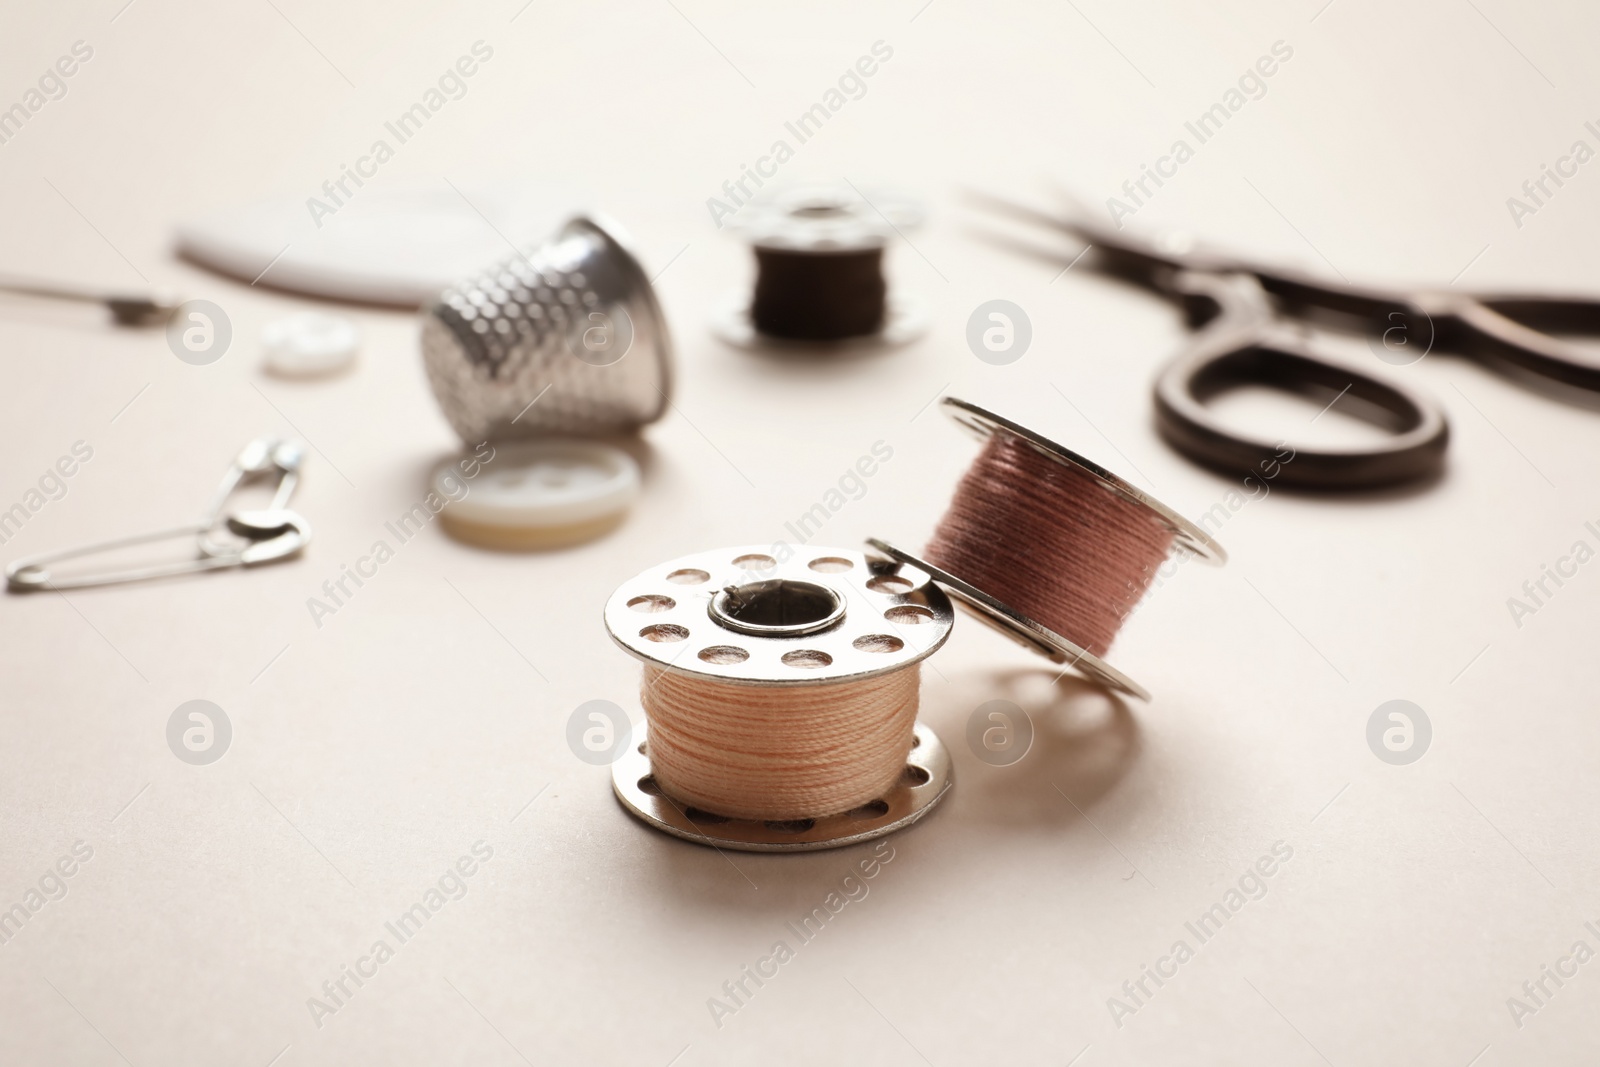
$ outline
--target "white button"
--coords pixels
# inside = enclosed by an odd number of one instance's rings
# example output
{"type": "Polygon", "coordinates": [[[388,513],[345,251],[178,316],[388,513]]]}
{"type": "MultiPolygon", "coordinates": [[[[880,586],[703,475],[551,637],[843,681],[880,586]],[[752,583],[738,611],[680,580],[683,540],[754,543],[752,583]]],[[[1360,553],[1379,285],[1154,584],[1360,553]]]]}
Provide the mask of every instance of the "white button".
{"type": "Polygon", "coordinates": [[[262,334],[267,367],[272,373],[289,377],[318,377],[334,374],[347,368],[355,358],[360,342],[360,331],[353,321],[343,316],[317,312],[301,312],[272,321],[265,326],[262,334]]]}
{"type": "Polygon", "coordinates": [[[627,453],[608,445],[583,440],[546,440],[494,446],[493,458],[482,464],[475,478],[464,476],[475,460],[452,459],[435,467],[432,490],[448,502],[441,515],[448,531],[462,539],[495,547],[552,547],[592,540],[618,524],[639,494],[641,479],[637,464],[627,453]]]}

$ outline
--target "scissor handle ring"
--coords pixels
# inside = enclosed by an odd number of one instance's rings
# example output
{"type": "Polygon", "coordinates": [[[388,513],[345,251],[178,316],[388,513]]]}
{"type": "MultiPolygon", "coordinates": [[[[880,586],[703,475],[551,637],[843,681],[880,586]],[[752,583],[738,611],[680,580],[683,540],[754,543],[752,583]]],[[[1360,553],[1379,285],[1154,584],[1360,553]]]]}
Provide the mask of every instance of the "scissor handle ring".
{"type": "Polygon", "coordinates": [[[1178,357],[1158,375],[1154,387],[1157,429],[1169,445],[1196,462],[1230,474],[1256,474],[1276,468],[1275,482],[1319,489],[1356,489],[1386,486],[1434,477],[1441,471],[1449,434],[1444,412],[1432,399],[1409,388],[1324,359],[1299,346],[1250,338],[1237,344],[1206,348],[1178,357]],[[1287,442],[1295,450],[1291,461],[1282,458],[1283,443],[1250,436],[1227,426],[1204,402],[1234,386],[1261,385],[1325,398],[1342,393],[1364,402],[1358,416],[1395,431],[1387,441],[1369,446],[1308,448],[1287,442]]]}

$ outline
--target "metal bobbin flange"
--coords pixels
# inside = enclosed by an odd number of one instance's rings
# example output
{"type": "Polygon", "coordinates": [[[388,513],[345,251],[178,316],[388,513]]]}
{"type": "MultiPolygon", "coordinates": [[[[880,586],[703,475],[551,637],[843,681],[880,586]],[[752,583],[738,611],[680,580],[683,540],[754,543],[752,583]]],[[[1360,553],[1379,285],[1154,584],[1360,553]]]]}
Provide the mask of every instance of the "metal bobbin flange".
{"type": "MultiPolygon", "coordinates": [[[[813,547],[781,560],[763,545],[702,552],[654,567],[622,584],[606,604],[605,621],[612,638],[625,650],[651,666],[726,684],[789,687],[859,680],[910,668],[943,645],[953,624],[953,605],[926,570],[851,550],[813,547]]],[[[623,807],[650,827],[693,842],[745,851],[806,851],[844,846],[888,834],[920,819],[941,800],[952,784],[950,756],[931,729],[918,722],[904,774],[885,794],[847,813],[811,819],[764,821],[729,818],[680,803],[662,792],[652,776],[647,735],[613,764],[613,788],[623,807]]]]}
{"type": "MultiPolygon", "coordinates": [[[[1124,673],[1071,640],[987,592],[905,550],[881,539],[869,539],[868,544],[896,561],[930,574],[935,582],[982,621],[1050,660],[1073,668],[1107,688],[1148,701],[1150,693],[1124,673]]],[[[1175,546],[1212,564],[1225,563],[1227,556],[1222,546],[1196,524],[1099,465],[1069,449],[979,405],[948,396],[940,402],[943,412],[984,441],[998,434],[1008,435],[1053,461],[1082,471],[1106,490],[1142,508],[1173,533],[1175,546]]]]}

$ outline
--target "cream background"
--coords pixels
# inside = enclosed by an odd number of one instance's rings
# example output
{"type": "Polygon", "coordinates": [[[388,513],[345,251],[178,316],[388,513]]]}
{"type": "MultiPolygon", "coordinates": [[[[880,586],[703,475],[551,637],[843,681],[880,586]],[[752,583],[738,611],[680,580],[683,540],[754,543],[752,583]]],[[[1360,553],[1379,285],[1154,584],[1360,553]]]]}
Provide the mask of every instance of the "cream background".
{"type": "Polygon", "coordinates": [[[895,456],[817,540],[851,546],[872,533],[919,543],[973,449],[928,403],[945,391],[986,402],[1091,454],[1196,517],[1231,489],[1164,448],[1150,428],[1149,378],[1185,335],[1161,302],[1075,270],[1067,276],[980,244],[958,191],[967,185],[1043,199],[1056,179],[1097,203],[1157,154],[1279,38],[1295,56],[1135,221],[1184,225],[1258,255],[1370,278],[1495,287],[1600,289],[1594,246],[1600,163],[1592,163],[1518,230],[1504,202],[1594,119],[1596,15],[1575,4],[1321,2],[1125,5],[819,4],[780,10],[679,0],[616,5],[245,2],[10,6],[0,17],[0,104],[8,104],[77,39],[95,56],[0,154],[0,270],[137,288],[142,276],[225,306],[236,330],[228,357],[201,369],[174,360],[160,335],[9,303],[0,319],[0,506],[9,506],[79,438],[95,457],[4,549],[5,558],[181,520],[197,508],[235,449],[255,433],[297,433],[315,447],[297,503],[318,533],[304,559],[251,573],[0,601],[0,903],[12,903],[79,838],[95,856],[0,954],[0,1062],[61,1064],[972,1063],[1568,1064],[1595,1057],[1600,963],[1591,963],[1518,1031],[1504,1002],[1600,919],[1595,645],[1600,565],[1587,566],[1519,630],[1505,602],[1600,518],[1593,474],[1600,421],[1446,355],[1397,372],[1442,398],[1453,423],[1448,476],[1429,491],[1339,502],[1275,492],[1227,520],[1228,568],[1184,567],[1130,623],[1112,657],[1157,697],[1120,711],[966,619],[927,674],[924,716],[955,750],[959,786],[941,811],[905,835],[871,888],[719,1031],[705,1003],[821,899],[868,849],[790,857],[721,856],[646,832],[612,801],[606,772],[575,760],[562,740],[569,711],[593,697],[629,702],[639,670],[602,632],[600,606],[623,577],[687,551],[773,539],[880,438],[895,456]],[[356,373],[329,384],[282,384],[258,372],[260,326],[305,301],[207,274],[171,257],[175,221],[269,194],[308,196],[480,37],[496,55],[380,179],[568,183],[629,225],[658,283],[681,355],[677,411],[650,431],[647,489],[630,522],[605,541],[551,556],[489,554],[428,530],[318,630],[304,602],[422,492],[426,470],[456,445],[426,390],[409,314],[356,310],[369,339],[356,373]],[[783,173],[900,184],[929,198],[931,221],[893,260],[895,280],[933,304],[934,331],[915,347],[826,366],[753,357],[708,336],[709,308],[746,278],[746,252],[711,226],[704,203],[881,38],[894,57],[783,173]],[[340,1013],[314,1028],[305,1002],[478,839],[495,857],[340,1013]],[[1105,1004],[1278,839],[1295,857],[1145,1008],[1116,1029],[1105,1004]],[[998,696],[1023,702],[1041,729],[1034,751],[1010,770],[979,764],[962,741],[970,710],[998,696]],[[165,747],[167,716],[195,697],[224,706],[236,730],[231,752],[209,768],[180,764],[165,747]],[[1034,346],[1010,367],[980,364],[962,338],[971,309],[999,296],[1028,309],[1034,346]],[[1409,768],[1380,764],[1363,740],[1371,710],[1401,696],[1432,716],[1433,750],[1409,768]]]}

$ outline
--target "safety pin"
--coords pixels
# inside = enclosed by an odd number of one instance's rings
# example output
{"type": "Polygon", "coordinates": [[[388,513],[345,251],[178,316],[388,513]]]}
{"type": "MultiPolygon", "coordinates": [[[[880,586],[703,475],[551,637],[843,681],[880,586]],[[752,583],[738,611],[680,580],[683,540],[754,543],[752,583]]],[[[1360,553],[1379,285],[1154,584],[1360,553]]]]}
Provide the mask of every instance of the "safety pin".
{"type": "Polygon", "coordinates": [[[311,527],[303,517],[285,507],[298,482],[303,452],[296,443],[260,438],[247,444],[230,466],[202,519],[194,523],[60,550],[13,561],[5,570],[8,589],[17,592],[69,589],[144,580],[193,572],[259,564],[290,557],[301,551],[312,537],[311,527]],[[46,564],[184,536],[195,538],[198,558],[115,571],[76,575],[55,579],[46,564]],[[277,471],[280,479],[273,499],[267,508],[227,515],[222,524],[246,542],[241,545],[222,543],[212,537],[229,497],[242,484],[270,471],[277,471]]]}
{"type": "MultiPolygon", "coordinates": [[[[262,438],[250,442],[238,454],[224,477],[206,510],[198,540],[199,549],[205,556],[225,556],[236,550],[237,546],[213,540],[210,535],[222,516],[223,510],[232,493],[240,486],[256,480],[258,476],[276,471],[279,479],[275,494],[264,513],[283,512],[298,485],[300,468],[304,458],[304,450],[296,442],[262,438]]],[[[262,511],[242,513],[229,519],[228,525],[232,528],[235,521],[250,516],[262,516],[262,511]]],[[[263,519],[261,523],[249,524],[255,529],[272,528],[271,519],[263,519]]],[[[236,529],[242,536],[252,536],[236,529]]]]}

